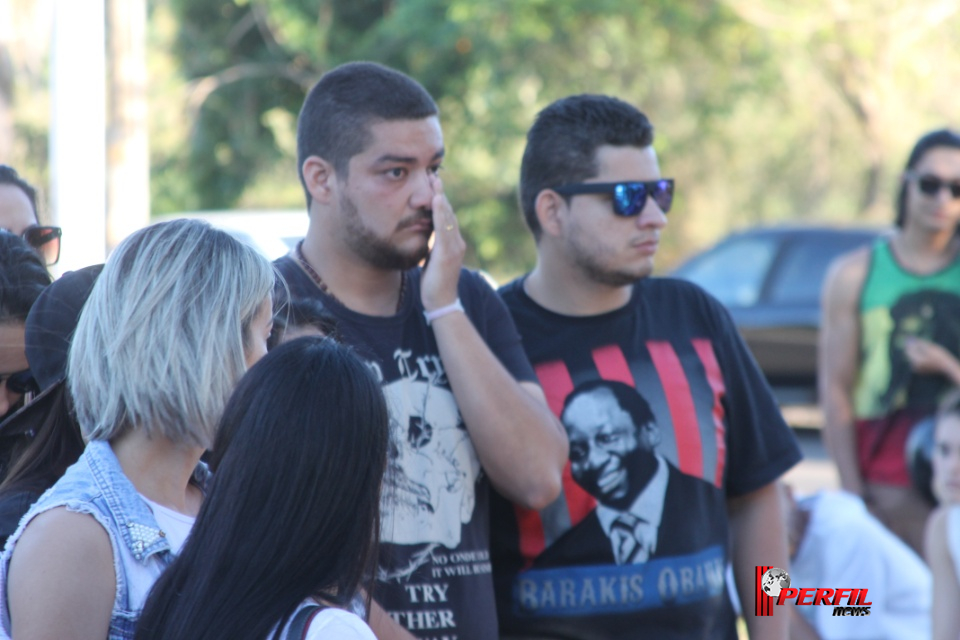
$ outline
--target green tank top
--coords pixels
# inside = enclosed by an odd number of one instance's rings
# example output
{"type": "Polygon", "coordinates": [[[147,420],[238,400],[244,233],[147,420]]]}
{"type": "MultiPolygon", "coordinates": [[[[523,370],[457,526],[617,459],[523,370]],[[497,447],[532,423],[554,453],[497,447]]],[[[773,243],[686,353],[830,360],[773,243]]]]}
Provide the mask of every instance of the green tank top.
{"type": "Polygon", "coordinates": [[[926,275],[910,273],[896,261],[888,239],[880,239],[872,247],[870,265],[860,300],[860,367],[854,395],[854,408],[857,419],[880,418],[898,409],[933,411],[941,398],[950,388],[949,380],[941,375],[919,375],[911,370],[903,350],[908,338],[914,336],[932,341],[946,348],[956,357],[960,357],[960,256],[938,272],[926,275]]]}

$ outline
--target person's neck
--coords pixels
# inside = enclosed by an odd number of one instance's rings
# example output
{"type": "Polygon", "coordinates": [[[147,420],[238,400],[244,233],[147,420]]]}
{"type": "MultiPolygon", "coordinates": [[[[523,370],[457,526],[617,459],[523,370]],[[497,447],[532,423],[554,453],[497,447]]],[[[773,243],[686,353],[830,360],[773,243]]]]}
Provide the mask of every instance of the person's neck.
{"type": "Polygon", "coordinates": [[[956,257],[960,244],[955,229],[933,231],[913,225],[908,225],[895,234],[892,241],[896,256],[903,266],[910,270],[921,274],[935,272],[943,268],[956,257]]]}
{"type": "Polygon", "coordinates": [[[633,291],[633,285],[611,286],[598,283],[585,274],[582,269],[554,255],[552,251],[540,249],[537,263],[524,282],[524,290],[531,299],[543,308],[556,313],[569,316],[595,316],[621,308],[629,304],[633,291]]]}
{"type": "Polygon", "coordinates": [[[308,233],[301,246],[303,256],[326,287],[326,292],[346,307],[361,314],[376,316],[391,316],[397,314],[400,298],[403,272],[398,270],[385,270],[373,267],[366,261],[352,253],[340,243],[334,240],[332,234],[308,233]]]}
{"type": "Polygon", "coordinates": [[[152,501],[188,516],[196,517],[202,498],[201,492],[189,482],[204,451],[203,447],[178,444],[165,437],[150,438],[143,429],[133,428],[109,443],[125,474],[140,494],[152,501]]]}

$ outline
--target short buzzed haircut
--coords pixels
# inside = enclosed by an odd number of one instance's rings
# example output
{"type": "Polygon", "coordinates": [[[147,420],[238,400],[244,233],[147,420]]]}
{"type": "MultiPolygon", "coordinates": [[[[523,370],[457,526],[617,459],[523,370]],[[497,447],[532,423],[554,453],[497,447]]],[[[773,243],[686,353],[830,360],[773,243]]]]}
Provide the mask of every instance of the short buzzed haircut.
{"type": "Polygon", "coordinates": [[[644,148],[653,143],[653,128],[646,116],[632,105],[613,97],[601,95],[581,94],[560,99],[542,110],[527,135],[527,145],[522,159],[519,196],[521,209],[528,226],[538,241],[542,231],[535,210],[536,198],[542,190],[572,183],[577,183],[596,176],[599,170],[596,158],[597,149],[604,145],[644,148]]]}
{"type": "MultiPolygon", "coordinates": [[[[303,164],[308,157],[317,156],[331,163],[339,176],[347,177],[349,160],[366,148],[370,141],[369,125],[377,121],[418,120],[439,114],[436,103],[422,85],[405,74],[376,63],[368,62],[352,62],[340,66],[326,73],[308,94],[299,115],[297,134],[298,160],[298,173],[306,191],[302,170],[303,164]]],[[[311,201],[310,193],[306,192],[307,204],[311,201]]]]}

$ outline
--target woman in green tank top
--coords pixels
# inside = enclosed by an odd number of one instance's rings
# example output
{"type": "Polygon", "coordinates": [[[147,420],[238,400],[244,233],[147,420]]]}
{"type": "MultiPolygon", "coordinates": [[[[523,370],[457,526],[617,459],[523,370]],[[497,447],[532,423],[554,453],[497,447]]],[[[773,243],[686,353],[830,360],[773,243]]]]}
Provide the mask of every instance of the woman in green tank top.
{"type": "Polygon", "coordinates": [[[832,267],[825,284],[819,367],[821,398],[825,416],[824,437],[838,467],[842,488],[863,497],[882,522],[918,551],[922,551],[923,529],[931,507],[912,484],[903,447],[915,422],[933,413],[942,397],[960,380],[960,133],[944,129],[927,134],[919,140],[910,154],[897,197],[896,230],[872,246],[841,257],[832,267]]]}

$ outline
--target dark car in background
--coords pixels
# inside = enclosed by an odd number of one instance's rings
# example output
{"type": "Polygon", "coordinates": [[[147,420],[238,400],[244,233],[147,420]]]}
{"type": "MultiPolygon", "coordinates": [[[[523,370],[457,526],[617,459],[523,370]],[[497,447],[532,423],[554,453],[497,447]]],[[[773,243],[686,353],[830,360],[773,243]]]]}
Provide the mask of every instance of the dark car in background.
{"type": "Polygon", "coordinates": [[[885,232],[881,229],[779,226],[752,229],[730,235],[712,247],[690,258],[670,274],[696,283],[720,300],[727,308],[782,405],[808,407],[816,404],[817,341],[820,323],[820,293],[830,263],[838,256],[869,243],[885,232]]]}

